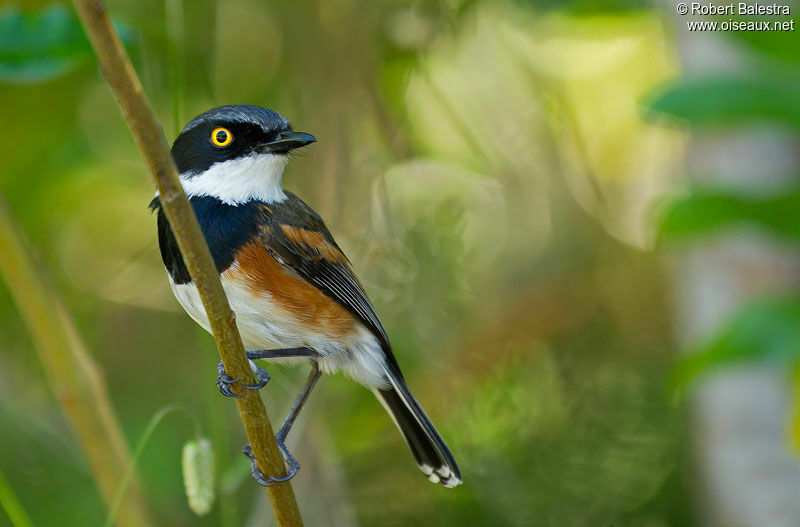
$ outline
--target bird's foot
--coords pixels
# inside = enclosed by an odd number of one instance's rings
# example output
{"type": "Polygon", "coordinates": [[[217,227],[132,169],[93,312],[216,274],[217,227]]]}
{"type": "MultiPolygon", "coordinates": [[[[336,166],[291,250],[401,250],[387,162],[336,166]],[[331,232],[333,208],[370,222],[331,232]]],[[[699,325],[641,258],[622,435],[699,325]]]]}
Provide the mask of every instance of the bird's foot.
{"type": "Polygon", "coordinates": [[[220,361],[218,365],[218,377],[216,384],[221,394],[227,397],[243,397],[235,393],[231,390],[231,386],[239,380],[238,378],[230,378],[225,371],[223,363],[220,361]]]}
{"type": "MultiPolygon", "coordinates": [[[[239,381],[239,378],[231,378],[225,371],[223,363],[221,361],[218,365],[218,378],[216,384],[221,394],[227,397],[239,398],[243,395],[236,394],[231,390],[231,386],[239,381]]],[[[251,360],[250,363],[256,377],[257,384],[253,385],[240,385],[244,388],[249,389],[261,389],[270,381],[271,377],[269,373],[258,366],[251,360]]]]}
{"type": "Polygon", "coordinates": [[[277,444],[282,453],[288,467],[287,474],[279,477],[271,476],[267,476],[262,473],[258,467],[251,445],[248,444],[242,447],[242,453],[250,461],[251,467],[251,473],[254,480],[262,486],[267,487],[272,486],[278,483],[287,481],[293,478],[297,473],[300,467],[299,463],[296,460],[289,452],[281,438],[276,437],[277,444]]]}

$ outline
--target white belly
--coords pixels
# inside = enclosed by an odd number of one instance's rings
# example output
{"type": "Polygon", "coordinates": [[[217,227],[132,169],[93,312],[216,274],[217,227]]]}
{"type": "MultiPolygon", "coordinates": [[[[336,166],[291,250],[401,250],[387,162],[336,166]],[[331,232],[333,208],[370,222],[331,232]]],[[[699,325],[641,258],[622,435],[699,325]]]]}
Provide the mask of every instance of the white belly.
{"type": "MultiPolygon", "coordinates": [[[[319,364],[322,370],[327,373],[342,371],[367,387],[380,388],[389,387],[385,375],[385,356],[377,339],[362,323],[356,323],[352,332],[343,338],[334,338],[300,323],[298,319],[275,304],[269,294],[254,295],[242,284],[222,275],[222,284],[232,309],[236,315],[237,326],[246,350],[305,347],[313,349],[320,355],[319,364]]],[[[170,277],[170,283],[176,298],[192,319],[209,332],[211,328],[195,284],[175,284],[170,277]]]]}

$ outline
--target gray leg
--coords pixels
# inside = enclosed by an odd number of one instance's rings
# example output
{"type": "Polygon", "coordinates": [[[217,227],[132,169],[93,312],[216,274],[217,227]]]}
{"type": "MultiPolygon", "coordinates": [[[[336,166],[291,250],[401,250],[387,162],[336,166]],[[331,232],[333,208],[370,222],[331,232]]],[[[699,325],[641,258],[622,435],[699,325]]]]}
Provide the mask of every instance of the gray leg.
{"type": "MultiPolygon", "coordinates": [[[[248,360],[276,358],[307,357],[313,357],[317,355],[315,351],[309,348],[290,348],[286,349],[266,350],[246,351],[248,360]]],[[[224,369],[222,362],[218,363],[218,378],[216,384],[221,394],[225,396],[238,398],[243,396],[235,394],[231,389],[231,386],[240,380],[238,378],[234,379],[227,375],[224,369]]],[[[242,385],[243,388],[252,389],[261,389],[269,382],[270,378],[269,373],[251,362],[254,367],[254,371],[257,383],[254,385],[242,385]]]]}
{"type": "Polygon", "coordinates": [[[312,364],[312,369],[307,379],[305,386],[293,404],[276,437],[277,444],[285,459],[288,467],[287,475],[282,477],[266,477],[258,468],[250,445],[243,446],[243,454],[250,460],[253,478],[263,486],[270,486],[276,483],[289,480],[298,472],[300,465],[287,449],[285,445],[286,438],[292,426],[309,397],[321,374],[318,364],[315,360],[312,364]]]}
{"type": "Polygon", "coordinates": [[[259,359],[284,358],[301,357],[314,357],[318,355],[316,351],[312,349],[303,347],[297,348],[278,349],[270,350],[264,350],[246,351],[248,358],[252,360],[259,359]]]}
{"type": "Polygon", "coordinates": [[[302,391],[296,399],[276,436],[279,442],[284,442],[293,424],[309,397],[311,392],[315,386],[321,375],[318,363],[314,361],[305,385],[302,391]]]}

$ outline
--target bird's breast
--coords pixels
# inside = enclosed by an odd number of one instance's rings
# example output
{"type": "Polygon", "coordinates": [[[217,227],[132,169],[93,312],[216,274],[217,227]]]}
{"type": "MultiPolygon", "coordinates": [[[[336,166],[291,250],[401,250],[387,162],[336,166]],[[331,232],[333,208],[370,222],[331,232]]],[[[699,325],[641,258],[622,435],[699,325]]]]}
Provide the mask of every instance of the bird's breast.
{"type": "MultiPolygon", "coordinates": [[[[358,322],[349,312],[315,287],[285,268],[258,242],[248,243],[238,251],[232,263],[220,276],[231,307],[236,314],[237,324],[248,349],[261,349],[275,344],[283,347],[318,346],[324,349],[326,345],[322,341],[345,342],[355,332],[358,322]]],[[[173,280],[172,285],[175,296],[190,316],[204,328],[209,330],[208,320],[194,283],[176,284],[173,280]]]]}

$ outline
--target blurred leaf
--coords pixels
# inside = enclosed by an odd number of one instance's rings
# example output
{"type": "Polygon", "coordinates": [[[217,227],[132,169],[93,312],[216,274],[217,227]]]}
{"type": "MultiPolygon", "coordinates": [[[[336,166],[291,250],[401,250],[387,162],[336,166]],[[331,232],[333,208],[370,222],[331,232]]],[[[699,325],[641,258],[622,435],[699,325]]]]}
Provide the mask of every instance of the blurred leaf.
{"type": "Polygon", "coordinates": [[[589,13],[611,13],[627,11],[637,11],[648,5],[646,0],[574,0],[567,2],[560,0],[518,0],[519,3],[535,9],[565,11],[584,14],[589,13]]]}
{"type": "Polygon", "coordinates": [[[789,442],[794,448],[796,454],[800,454],[800,367],[796,366],[793,373],[793,398],[789,430],[789,442]]]}
{"type": "Polygon", "coordinates": [[[667,239],[676,239],[693,235],[704,234],[719,228],[740,223],[752,223],[769,229],[777,234],[800,242],[800,222],[796,221],[797,212],[800,208],[800,189],[792,189],[778,195],[764,197],[742,196],[729,191],[719,190],[697,190],[689,196],[674,201],[668,208],[660,226],[661,236],[667,239]]]}
{"type": "Polygon", "coordinates": [[[215,478],[214,455],[212,444],[207,438],[201,438],[190,440],[184,445],[182,453],[182,461],[184,484],[190,509],[198,516],[207,515],[211,510],[215,496],[215,478]]]}
{"type": "Polygon", "coordinates": [[[23,14],[14,8],[7,8],[0,12],[0,81],[23,84],[50,80],[71,71],[90,57],[92,52],[76,17],[63,6],[52,6],[38,13],[23,14]]]}
{"type": "MultiPolygon", "coordinates": [[[[752,49],[797,65],[800,64],[800,34],[796,31],[727,31],[725,35],[743,42],[752,49]]],[[[737,21],[762,21],[773,22],[777,20],[789,20],[788,16],[777,19],[768,16],[760,17],[744,16],[724,17],[737,21]]]]}
{"type": "Polygon", "coordinates": [[[0,506],[5,512],[14,527],[31,527],[33,524],[30,518],[2,472],[0,470],[0,506]]]}
{"type": "MultiPolygon", "coordinates": [[[[61,5],[53,5],[38,12],[22,13],[14,7],[8,7],[0,11],[0,82],[16,84],[29,84],[49,81],[63,75],[92,60],[93,52],[89,43],[76,16],[71,9],[61,5]]],[[[131,30],[119,24],[114,23],[124,42],[131,42],[133,34],[131,30]]]]}
{"type": "Polygon", "coordinates": [[[721,125],[744,124],[755,122],[774,122],[800,127],[800,92],[796,88],[798,79],[796,75],[782,72],[781,73],[756,77],[746,77],[724,76],[682,80],[670,86],[652,93],[645,101],[645,106],[652,112],[686,120],[692,125],[721,125]]]}
{"type": "Polygon", "coordinates": [[[794,364],[800,362],[800,298],[792,297],[756,302],[746,307],[732,318],[720,332],[709,343],[678,362],[673,373],[673,379],[678,386],[685,386],[700,375],[718,367],[743,362],[765,362],[794,364]]]}

